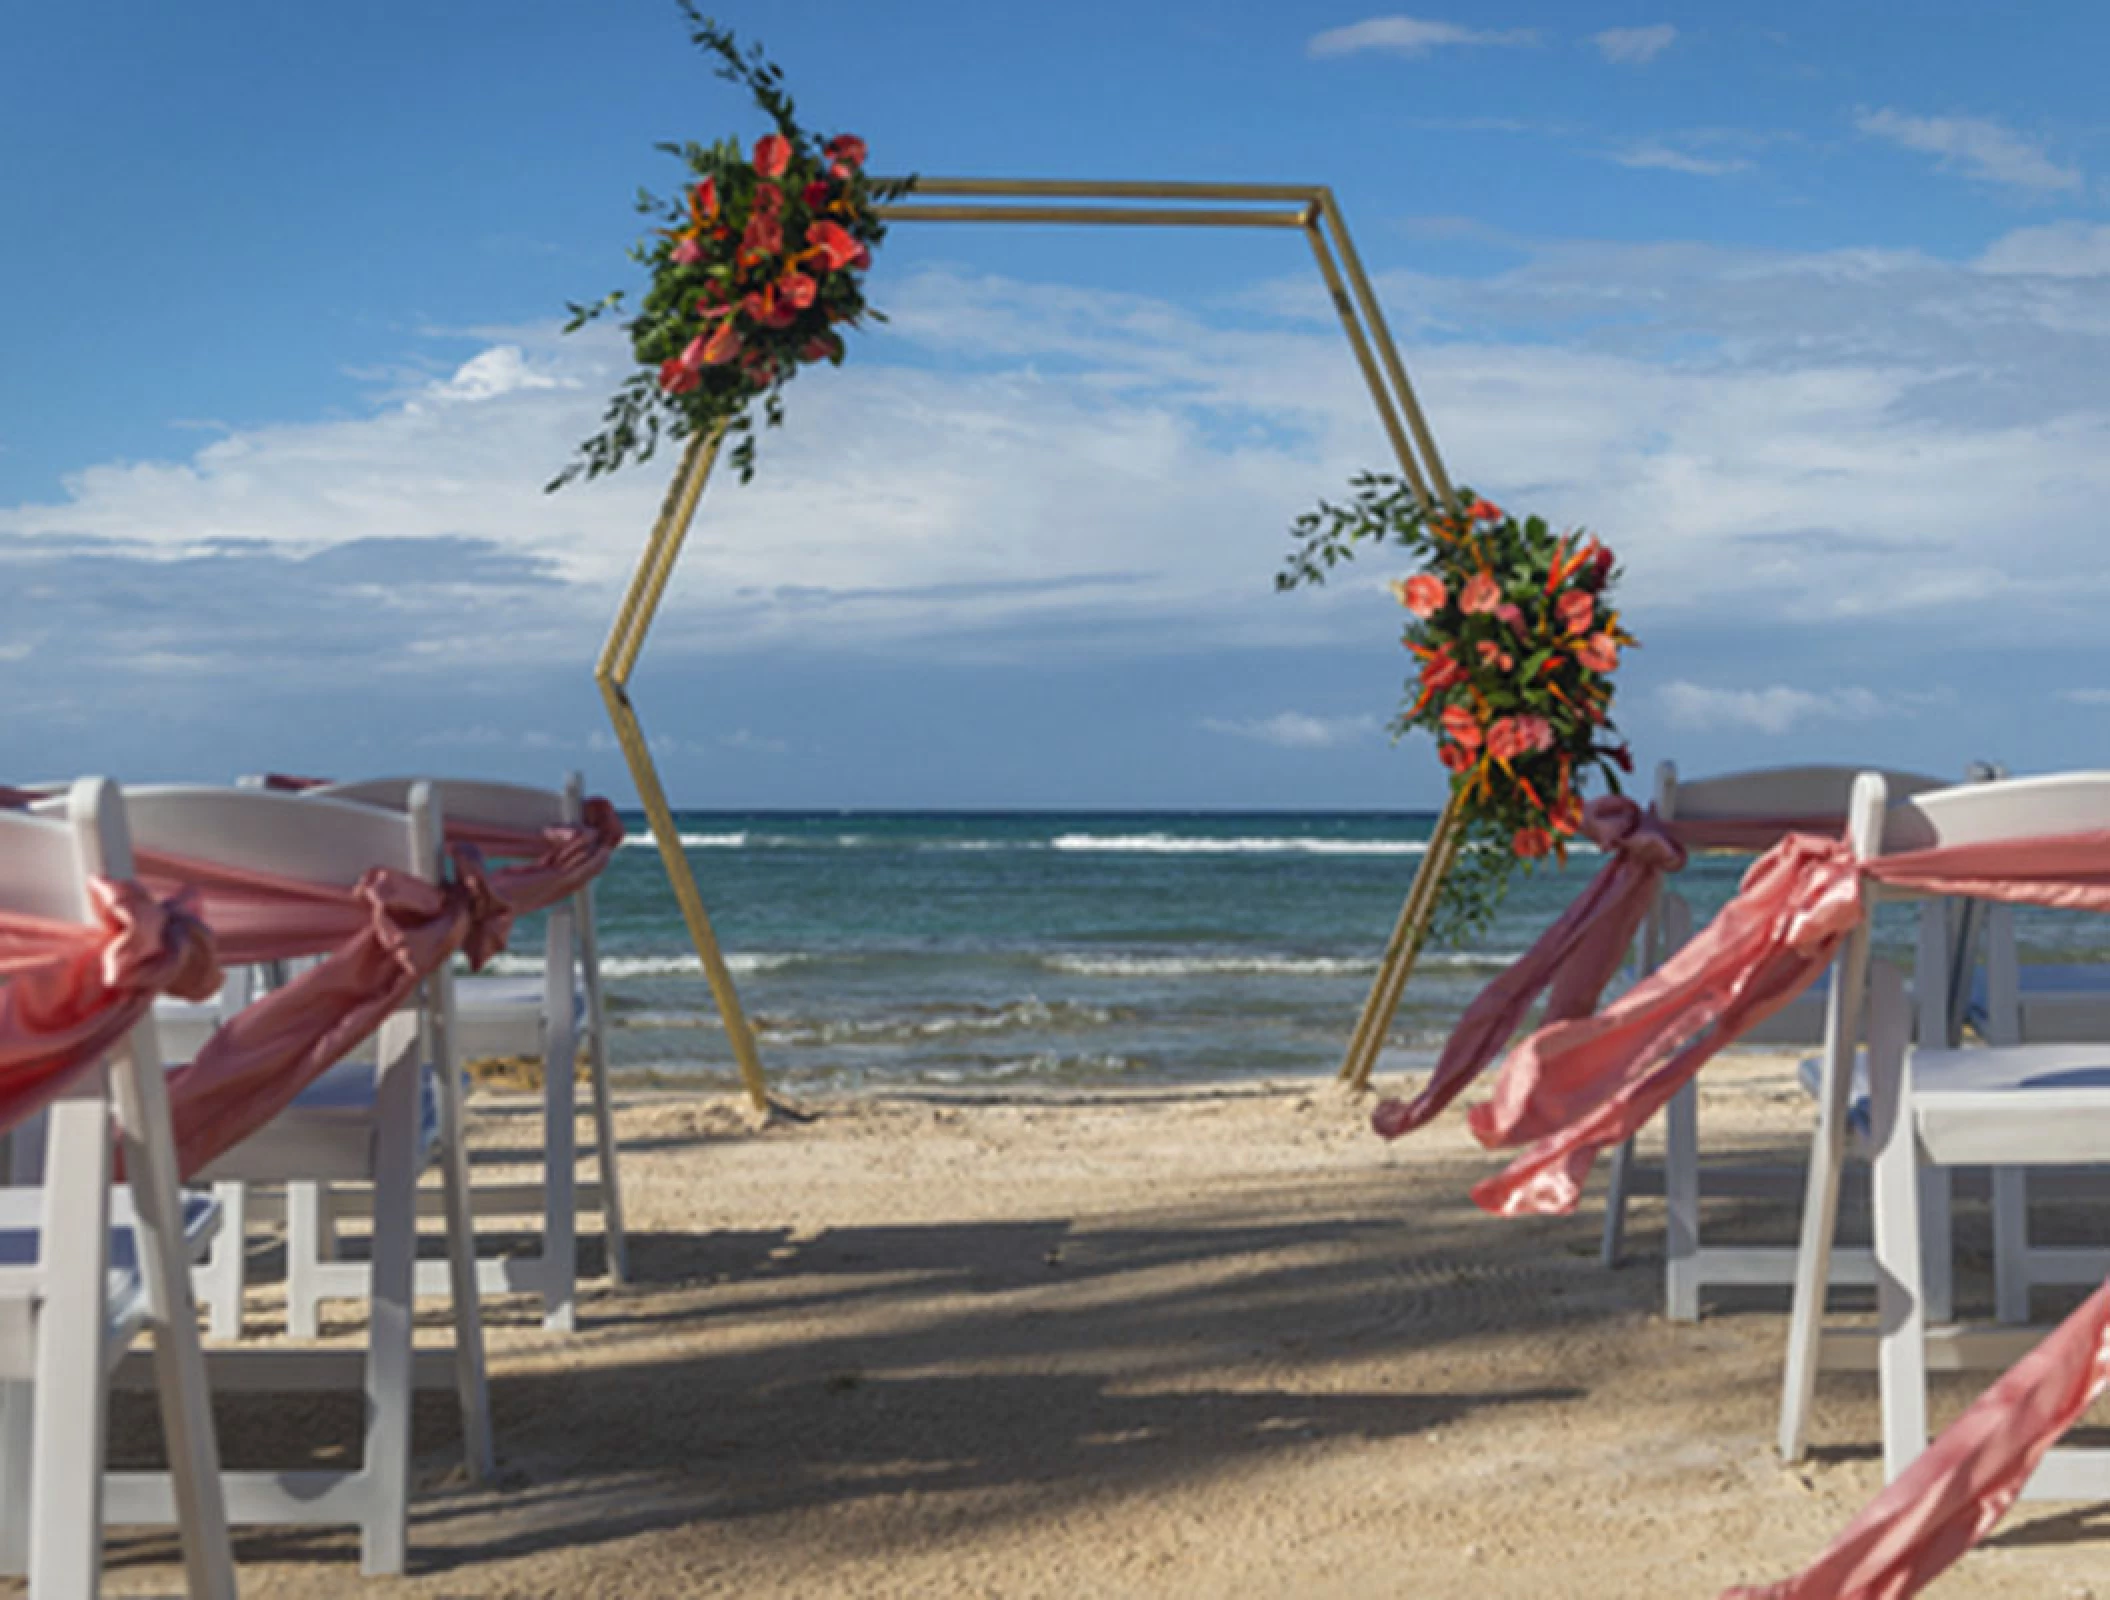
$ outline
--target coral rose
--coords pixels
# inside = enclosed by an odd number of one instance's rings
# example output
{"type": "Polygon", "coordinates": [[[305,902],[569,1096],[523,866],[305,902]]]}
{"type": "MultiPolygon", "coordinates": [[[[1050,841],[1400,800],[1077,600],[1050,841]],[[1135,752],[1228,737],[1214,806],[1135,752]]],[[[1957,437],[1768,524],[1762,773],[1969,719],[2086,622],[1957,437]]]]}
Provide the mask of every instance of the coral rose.
{"type": "Polygon", "coordinates": [[[1468,751],[1477,750],[1482,743],[1483,733],[1479,720],[1470,709],[1454,704],[1444,709],[1440,719],[1444,732],[1468,751]]]}
{"type": "Polygon", "coordinates": [[[1441,609],[1448,597],[1448,590],[1441,578],[1428,574],[1419,574],[1393,585],[1393,591],[1404,607],[1418,618],[1427,619],[1441,609]]]}
{"type": "Polygon", "coordinates": [[[1468,615],[1493,613],[1501,602],[1501,590],[1491,575],[1483,571],[1475,574],[1465,585],[1460,597],[1460,609],[1468,615]]]}
{"type": "Polygon", "coordinates": [[[1521,714],[1512,719],[1524,751],[1531,752],[1542,752],[1551,748],[1554,741],[1554,734],[1550,723],[1543,717],[1532,714],[1521,714]]]}
{"type": "Polygon", "coordinates": [[[1550,853],[1553,843],[1552,836],[1543,828],[1534,826],[1518,829],[1513,836],[1512,849],[1518,857],[1526,860],[1541,858],[1550,853]]]}
{"type": "Polygon", "coordinates": [[[1492,722],[1487,731],[1487,750],[1490,755],[1499,761],[1508,761],[1525,752],[1528,746],[1519,724],[1519,718],[1505,717],[1492,722]]]}
{"type": "Polygon", "coordinates": [[[788,166],[792,151],[789,142],[782,135],[771,133],[757,140],[753,154],[753,166],[761,177],[772,179],[781,176],[788,166]]]}

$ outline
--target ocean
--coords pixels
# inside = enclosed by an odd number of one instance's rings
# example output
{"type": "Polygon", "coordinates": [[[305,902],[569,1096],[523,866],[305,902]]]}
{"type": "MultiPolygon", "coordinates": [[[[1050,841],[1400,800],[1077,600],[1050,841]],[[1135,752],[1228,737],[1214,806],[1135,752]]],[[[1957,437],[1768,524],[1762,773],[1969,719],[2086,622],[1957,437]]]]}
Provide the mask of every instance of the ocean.
{"type": "MultiPolygon", "coordinates": [[[[773,1085],[790,1093],[850,1093],[893,1086],[1106,1086],[1329,1075],[1338,1065],[1434,821],[1432,813],[1033,813],[681,812],[676,821],[773,1085]]],[[[596,891],[614,1071],[624,1079],[731,1088],[738,1071],[649,832],[632,814],[627,842],[596,891]]],[[[1383,1075],[1426,1070],[1466,1002],[1567,904],[1599,862],[1584,850],[1565,867],[1519,873],[1499,920],[1470,948],[1429,948],[1416,967],[1379,1065],[1383,1075]]],[[[2024,959],[2099,958],[2100,930],[2054,913],[2024,913],[2024,959]]],[[[1699,856],[1678,879],[1702,920],[1732,892],[1746,860],[1699,856]]],[[[539,972],[539,933],[523,926],[495,971],[539,972]]],[[[1909,913],[1889,907],[1877,925],[1879,946],[1909,961],[1909,913]]]]}

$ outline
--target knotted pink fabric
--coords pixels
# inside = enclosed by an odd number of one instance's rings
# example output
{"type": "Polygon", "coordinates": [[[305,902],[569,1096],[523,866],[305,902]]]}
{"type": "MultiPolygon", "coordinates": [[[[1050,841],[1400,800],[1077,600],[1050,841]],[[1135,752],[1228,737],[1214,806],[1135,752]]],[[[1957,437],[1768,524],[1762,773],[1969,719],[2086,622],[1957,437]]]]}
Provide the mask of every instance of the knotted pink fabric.
{"type": "Polygon", "coordinates": [[[1629,1138],[1715,1053],[1815,981],[1862,915],[1861,877],[1921,894],[1958,896],[2110,912],[2110,830],[1906,852],[1857,862],[1844,841],[1792,834],[1752,866],[1734,899],[1683,950],[1598,1014],[1544,1025],[1505,1058],[1492,1100],[1471,1112],[1470,1126],[1488,1148],[1531,1145],[1508,1169],[1476,1186],[1472,1198],[1485,1209],[1502,1214],[1571,1212],[1597,1152],[1629,1138]]]}
{"type": "Polygon", "coordinates": [[[1381,1136],[1394,1139],[1423,1125],[1443,1110],[1499,1054],[1541,993],[1550,989],[1544,1015],[1549,1021],[1588,1016],[1619,965],[1655,896],[1663,873],[1682,870],[1687,852],[1651,812],[1623,795],[1593,798],[1584,812],[1584,832],[1608,857],[1581,894],[1521,957],[1485,988],[1464,1011],[1427,1082],[1411,1101],[1385,1100],[1373,1111],[1373,1126],[1381,1136]]]}
{"type": "Polygon", "coordinates": [[[545,909],[574,894],[606,869],[624,838],[624,827],[612,803],[596,796],[584,802],[581,823],[520,830],[467,821],[447,823],[445,833],[458,878],[467,885],[473,900],[473,922],[467,948],[472,964],[479,967],[505,947],[514,918],[545,909]],[[490,871],[486,860],[509,859],[513,864],[490,871]]]}
{"type": "Polygon", "coordinates": [[[200,1000],[216,991],[222,978],[206,928],[181,900],[159,900],[135,882],[95,878],[89,886],[96,922],[93,926],[0,912],[0,1091],[0,1128],[11,1125],[43,1108],[144,1016],[159,992],[200,1000]]]}
{"type": "Polygon", "coordinates": [[[388,868],[369,871],[348,891],[242,869],[139,850],[139,876],[150,886],[188,886],[226,961],[241,963],[324,955],[324,960],[231,1017],[212,1035],[193,1061],[173,1071],[169,1079],[179,1166],[186,1178],[268,1122],[317,1077],[371,1032],[465,941],[470,923],[469,895],[458,885],[435,884],[388,868]]]}
{"type": "Polygon", "coordinates": [[[2110,1284],[2106,1284],[2033,1350],[1991,1386],[1909,1468],[1877,1495],[1804,1572],[1774,1585],[1728,1589],[1720,1600],[1906,1600],[1955,1562],[1998,1523],[2048,1449],[2110,1385],[2110,1284]]]}

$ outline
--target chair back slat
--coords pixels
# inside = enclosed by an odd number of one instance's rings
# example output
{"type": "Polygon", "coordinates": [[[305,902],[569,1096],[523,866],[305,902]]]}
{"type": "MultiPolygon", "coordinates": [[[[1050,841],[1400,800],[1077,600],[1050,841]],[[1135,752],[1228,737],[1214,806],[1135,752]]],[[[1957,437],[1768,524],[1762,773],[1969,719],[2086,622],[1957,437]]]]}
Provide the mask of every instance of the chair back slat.
{"type": "Polygon", "coordinates": [[[2110,829],[2110,771],[2071,772],[1950,787],[1936,792],[1899,797],[1893,792],[1882,832],[1881,849],[1885,854],[2030,837],[2085,833],[2110,829]]]}
{"type": "MultiPolygon", "coordinates": [[[[262,791],[198,786],[147,786],[123,791],[135,851],[232,865],[321,885],[349,888],[370,868],[386,867],[429,878],[436,874],[436,846],[421,841],[407,814],[373,807],[262,791]]],[[[39,802],[34,809],[40,815],[65,805],[65,800],[39,802]]]]}
{"type": "Polygon", "coordinates": [[[565,791],[480,780],[398,777],[324,785],[302,792],[303,800],[329,800],[402,810],[412,789],[420,782],[429,782],[443,814],[450,823],[530,830],[556,826],[577,820],[577,805],[568,805],[565,791]]]}

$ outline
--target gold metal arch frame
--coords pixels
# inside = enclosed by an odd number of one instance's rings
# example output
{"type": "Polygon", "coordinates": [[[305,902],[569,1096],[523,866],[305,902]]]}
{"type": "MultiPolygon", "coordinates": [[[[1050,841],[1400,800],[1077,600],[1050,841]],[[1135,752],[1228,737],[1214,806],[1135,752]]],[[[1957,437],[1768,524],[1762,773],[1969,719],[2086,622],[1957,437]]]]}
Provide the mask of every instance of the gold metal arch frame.
{"type": "MultiPolygon", "coordinates": [[[[915,179],[910,198],[878,208],[888,223],[904,222],[1290,229],[1303,232],[1405,480],[1424,507],[1454,500],[1454,491],[1331,190],[1320,185],[924,178],[915,179]]],[[[752,1103],[765,1112],[771,1102],[754,1038],[717,941],[627,687],[717,457],[720,438],[714,435],[689,440],[596,666],[595,676],[752,1103]]],[[[1340,1079],[1359,1092],[1367,1081],[1427,929],[1438,888],[1455,855],[1460,820],[1454,804],[1447,806],[1424,853],[1341,1067],[1340,1079]]]]}

